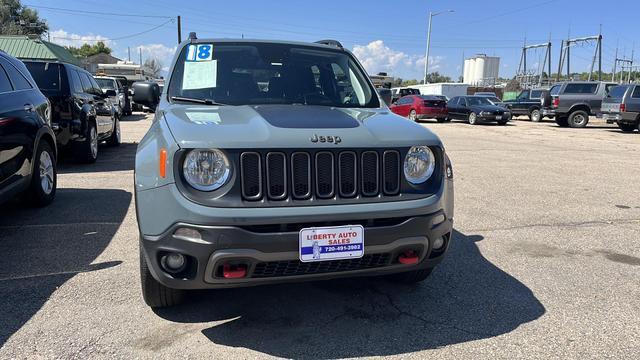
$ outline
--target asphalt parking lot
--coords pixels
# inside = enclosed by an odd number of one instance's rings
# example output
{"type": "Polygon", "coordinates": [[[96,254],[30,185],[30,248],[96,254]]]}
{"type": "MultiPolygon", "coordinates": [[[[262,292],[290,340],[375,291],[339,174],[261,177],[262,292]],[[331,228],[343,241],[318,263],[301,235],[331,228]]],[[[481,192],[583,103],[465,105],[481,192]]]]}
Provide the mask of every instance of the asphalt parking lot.
{"type": "Polygon", "coordinates": [[[139,284],[137,231],[133,193],[133,168],[136,145],[150,124],[150,117],[137,114],[122,123],[123,145],[119,148],[102,148],[98,163],[89,166],[63,161],[60,168],[58,197],[51,206],[41,209],[22,208],[18,202],[3,206],[0,212],[0,358],[130,358],[134,357],[257,358],[272,356],[290,358],[327,358],[381,356],[412,358],[638,358],[640,348],[640,133],[624,134],[616,128],[596,121],[587,129],[563,129],[550,122],[513,121],[508,126],[424,123],[441,137],[454,164],[456,195],[455,234],[449,255],[428,281],[413,288],[378,279],[337,281],[194,293],[190,302],[172,309],[152,311],[142,301],[139,284]]]}

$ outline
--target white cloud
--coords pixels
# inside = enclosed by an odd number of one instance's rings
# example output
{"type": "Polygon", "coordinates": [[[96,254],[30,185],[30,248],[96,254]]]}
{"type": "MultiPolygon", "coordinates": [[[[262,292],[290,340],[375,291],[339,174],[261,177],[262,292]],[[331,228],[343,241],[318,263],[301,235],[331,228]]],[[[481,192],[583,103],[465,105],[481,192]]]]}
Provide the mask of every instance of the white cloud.
{"type": "Polygon", "coordinates": [[[139,45],[135,49],[142,48],[143,61],[149,58],[154,58],[160,61],[167,70],[171,62],[176,51],[177,47],[169,47],[162,44],[149,44],[145,45],[139,45]]]}
{"type": "MultiPolygon", "coordinates": [[[[373,74],[380,72],[387,72],[389,75],[404,78],[421,78],[423,74],[425,62],[424,56],[407,54],[401,51],[397,51],[385,45],[383,40],[377,40],[365,45],[355,45],[353,49],[354,54],[364,66],[368,73],[373,74]]],[[[429,72],[441,71],[444,57],[440,56],[429,56],[429,72]]]]}
{"type": "Polygon", "coordinates": [[[103,41],[107,46],[112,47],[115,45],[115,41],[108,40],[108,38],[101,35],[96,35],[92,34],[82,35],[70,33],[62,29],[58,29],[49,33],[52,42],[64,46],[68,46],[79,47],[86,43],[92,45],[99,41],[103,41]]]}

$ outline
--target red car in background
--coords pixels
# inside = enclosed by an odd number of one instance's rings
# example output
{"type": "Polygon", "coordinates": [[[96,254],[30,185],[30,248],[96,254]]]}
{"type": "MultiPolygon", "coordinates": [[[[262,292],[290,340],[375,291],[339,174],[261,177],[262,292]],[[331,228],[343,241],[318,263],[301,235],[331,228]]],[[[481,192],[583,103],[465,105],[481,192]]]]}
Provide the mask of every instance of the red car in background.
{"type": "Polygon", "coordinates": [[[448,112],[446,100],[439,96],[425,95],[409,95],[401,98],[393,105],[390,108],[392,112],[398,115],[409,118],[410,120],[417,121],[423,119],[435,119],[439,122],[443,122],[448,121],[448,112]]]}

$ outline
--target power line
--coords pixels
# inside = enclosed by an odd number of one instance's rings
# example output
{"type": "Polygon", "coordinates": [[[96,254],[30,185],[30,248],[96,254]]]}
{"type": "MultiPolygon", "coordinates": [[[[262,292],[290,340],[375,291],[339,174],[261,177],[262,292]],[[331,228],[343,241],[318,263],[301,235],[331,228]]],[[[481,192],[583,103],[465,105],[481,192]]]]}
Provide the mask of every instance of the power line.
{"type": "Polygon", "coordinates": [[[161,24],[147,30],[132,34],[119,37],[104,39],[90,39],[59,37],[51,37],[53,38],[63,40],[78,40],[88,42],[112,41],[121,40],[131,38],[151,32],[168,24],[174,22],[173,17],[171,19],[161,24]]]}
{"type": "Polygon", "coordinates": [[[147,18],[155,18],[172,19],[175,17],[168,16],[146,15],[131,14],[121,13],[112,13],[92,11],[88,11],[72,9],[51,7],[36,5],[26,4],[22,4],[25,6],[40,9],[50,10],[57,11],[63,11],[71,13],[77,13],[90,14],[110,16],[126,17],[147,18]]]}

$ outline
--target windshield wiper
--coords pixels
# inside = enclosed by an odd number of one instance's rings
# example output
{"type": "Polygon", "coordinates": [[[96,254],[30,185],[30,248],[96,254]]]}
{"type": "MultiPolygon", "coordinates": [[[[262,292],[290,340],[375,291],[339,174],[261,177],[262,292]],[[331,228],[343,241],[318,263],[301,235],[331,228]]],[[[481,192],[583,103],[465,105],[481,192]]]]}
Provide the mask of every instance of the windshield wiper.
{"type": "Polygon", "coordinates": [[[176,96],[172,96],[170,100],[177,101],[189,102],[208,105],[213,105],[224,106],[228,104],[225,104],[216,102],[210,99],[205,99],[195,98],[176,96]]]}

